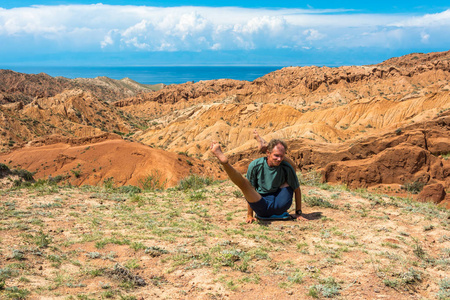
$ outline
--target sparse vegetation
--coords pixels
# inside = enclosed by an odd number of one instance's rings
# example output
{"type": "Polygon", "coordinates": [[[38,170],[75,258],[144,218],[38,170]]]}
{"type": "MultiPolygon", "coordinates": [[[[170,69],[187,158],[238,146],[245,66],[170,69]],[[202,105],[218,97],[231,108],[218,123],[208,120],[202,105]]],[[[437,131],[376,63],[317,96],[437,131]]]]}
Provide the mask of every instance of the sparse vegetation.
{"type": "MultiPolygon", "coordinates": [[[[189,176],[175,188],[148,191],[135,187],[116,187],[112,178],[99,187],[87,186],[81,189],[61,185],[51,193],[41,193],[56,185],[41,180],[38,187],[33,185],[11,189],[3,193],[4,200],[0,205],[3,220],[0,220],[0,259],[9,257],[8,264],[3,264],[0,270],[0,297],[11,299],[56,295],[64,288],[70,287],[69,291],[90,288],[83,295],[89,299],[131,297],[137,292],[146,294],[158,287],[170,287],[174,282],[189,284],[189,278],[178,277],[180,273],[209,274],[202,284],[219,283],[223,290],[212,287],[208,292],[223,296],[225,292],[247,295],[254,284],[267,281],[269,290],[289,292],[295,288],[295,294],[318,298],[347,297],[355,292],[347,288],[353,286],[354,278],[346,275],[356,270],[365,276],[372,276],[374,266],[378,272],[369,281],[387,297],[394,297],[404,289],[412,291],[433,281],[436,288],[430,292],[439,299],[447,299],[449,282],[432,276],[433,271],[448,267],[446,224],[448,211],[422,203],[412,203],[410,199],[373,194],[363,189],[355,191],[337,190],[311,180],[312,185],[303,185],[303,209],[307,216],[322,212],[307,222],[299,221],[245,224],[245,200],[235,198],[241,196],[229,182],[218,182],[198,176],[189,176]],[[36,259],[44,261],[51,287],[24,288],[34,267],[30,262],[36,259]],[[431,231],[438,237],[435,247],[443,248],[437,253],[428,247],[429,241],[416,237],[407,228],[413,227],[420,232],[431,231]],[[374,218],[387,212],[396,212],[396,219],[374,218]],[[46,220],[64,220],[77,226],[62,226],[46,220]],[[350,271],[335,275],[335,265],[350,271]],[[87,279],[97,281],[95,290],[85,283],[87,279]],[[405,223],[409,226],[398,232],[392,228],[405,223]],[[148,285],[140,286],[136,276],[140,276],[148,285]],[[20,231],[19,235],[8,235],[11,230],[20,231]],[[414,213],[414,221],[407,217],[414,213]],[[372,240],[370,244],[365,242],[368,237],[372,240]],[[347,257],[359,257],[350,261],[347,257]],[[123,267],[114,267],[119,262],[123,267]]],[[[189,291],[182,289],[172,289],[177,296],[190,298],[204,295],[203,289],[189,291]]],[[[365,290],[367,286],[362,280],[357,289],[365,290]]]]}

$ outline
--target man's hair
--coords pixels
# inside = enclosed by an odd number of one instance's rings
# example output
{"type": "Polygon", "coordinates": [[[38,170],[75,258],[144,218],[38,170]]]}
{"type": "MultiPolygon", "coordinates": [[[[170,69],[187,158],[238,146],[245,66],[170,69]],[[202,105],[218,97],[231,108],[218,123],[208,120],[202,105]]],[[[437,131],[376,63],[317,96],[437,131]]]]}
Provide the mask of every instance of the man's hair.
{"type": "Polygon", "coordinates": [[[286,153],[287,151],[287,147],[286,143],[282,140],[278,139],[271,139],[267,147],[267,151],[272,152],[275,146],[278,146],[276,145],[281,144],[284,148],[286,153]]]}

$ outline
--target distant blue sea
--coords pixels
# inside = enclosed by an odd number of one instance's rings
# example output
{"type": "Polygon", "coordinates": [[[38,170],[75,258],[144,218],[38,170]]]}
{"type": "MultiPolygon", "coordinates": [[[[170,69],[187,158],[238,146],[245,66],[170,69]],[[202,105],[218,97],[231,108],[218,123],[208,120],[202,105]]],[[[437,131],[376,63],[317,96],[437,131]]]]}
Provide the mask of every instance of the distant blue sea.
{"type": "Polygon", "coordinates": [[[201,80],[224,79],[231,79],[252,81],[271,72],[283,68],[280,66],[179,66],[157,67],[75,67],[40,67],[34,66],[32,67],[18,66],[6,68],[0,66],[1,69],[10,69],[17,72],[31,74],[45,73],[53,77],[60,76],[72,79],[77,78],[94,78],[100,76],[105,76],[114,79],[121,79],[126,77],[143,84],[156,84],[160,83],[169,84],[178,84],[193,81],[197,82],[201,80]]]}

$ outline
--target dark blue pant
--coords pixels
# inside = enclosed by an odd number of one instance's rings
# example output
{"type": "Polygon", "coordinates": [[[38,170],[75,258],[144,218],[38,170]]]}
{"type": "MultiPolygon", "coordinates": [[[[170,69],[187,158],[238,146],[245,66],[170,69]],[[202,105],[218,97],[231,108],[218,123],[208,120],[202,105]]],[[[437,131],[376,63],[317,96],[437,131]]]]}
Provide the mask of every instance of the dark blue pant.
{"type": "Polygon", "coordinates": [[[249,203],[250,206],[257,215],[263,217],[269,217],[273,215],[278,215],[282,214],[288,210],[292,204],[292,200],[294,192],[290,186],[280,189],[274,193],[260,195],[263,197],[257,202],[253,203],[249,203]]]}

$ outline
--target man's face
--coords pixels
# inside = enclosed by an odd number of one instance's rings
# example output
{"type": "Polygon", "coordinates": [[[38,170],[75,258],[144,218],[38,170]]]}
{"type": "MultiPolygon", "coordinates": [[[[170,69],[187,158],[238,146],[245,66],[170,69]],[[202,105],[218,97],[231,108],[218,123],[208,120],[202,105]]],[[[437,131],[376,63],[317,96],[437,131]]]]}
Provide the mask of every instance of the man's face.
{"type": "Polygon", "coordinates": [[[279,166],[283,160],[285,155],[285,149],[282,144],[277,144],[270,153],[270,151],[267,152],[267,162],[270,167],[272,167],[279,166]]]}

